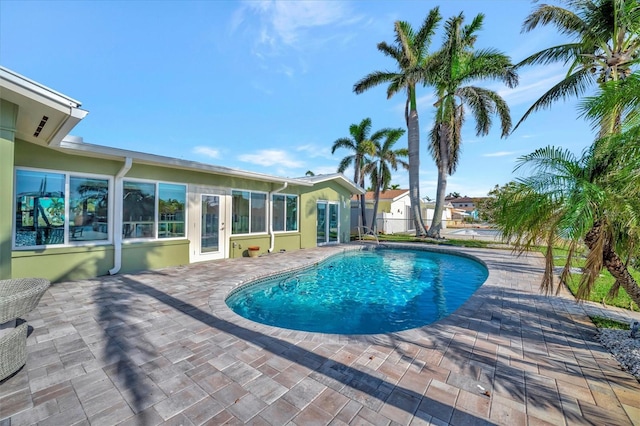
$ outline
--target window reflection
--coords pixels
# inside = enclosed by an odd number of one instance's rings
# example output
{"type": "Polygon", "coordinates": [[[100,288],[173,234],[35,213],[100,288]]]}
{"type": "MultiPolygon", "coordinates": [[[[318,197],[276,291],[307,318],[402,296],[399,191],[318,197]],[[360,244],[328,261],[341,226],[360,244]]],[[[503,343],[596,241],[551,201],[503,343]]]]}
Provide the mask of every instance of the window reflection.
{"type": "Polygon", "coordinates": [[[72,241],[81,241],[104,240],[108,240],[108,191],[109,181],[105,179],[98,179],[70,176],[69,187],[70,191],[69,200],[69,239],[72,241]]]}
{"type": "Polygon", "coordinates": [[[134,238],[151,238],[155,236],[155,184],[150,183],[123,181],[123,236],[125,239],[134,238]]]}
{"type": "Polygon", "coordinates": [[[159,183],[159,208],[158,238],[164,238],[185,237],[185,217],[186,189],[186,185],[159,183]]]}
{"type": "Polygon", "coordinates": [[[16,170],[16,192],[15,247],[22,247],[64,244],[65,208],[65,198],[64,193],[65,175],[47,172],[23,170],[16,170]]]}

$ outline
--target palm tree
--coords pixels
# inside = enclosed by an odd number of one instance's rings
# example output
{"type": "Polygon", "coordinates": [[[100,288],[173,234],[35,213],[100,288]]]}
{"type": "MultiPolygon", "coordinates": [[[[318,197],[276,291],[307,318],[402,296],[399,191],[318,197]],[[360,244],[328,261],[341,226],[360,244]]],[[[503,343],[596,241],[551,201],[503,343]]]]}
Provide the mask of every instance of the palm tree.
{"type": "MultiPolygon", "coordinates": [[[[632,72],[640,54],[640,7],[637,2],[620,0],[577,0],[566,3],[571,9],[547,5],[540,5],[525,21],[523,31],[529,31],[540,25],[554,24],[560,32],[573,37],[573,42],[548,48],[525,59],[518,66],[533,64],[545,64],[560,61],[570,64],[567,76],[536,101],[520,121],[518,125],[534,111],[548,107],[557,100],[582,96],[595,82],[600,84],[600,95],[583,102],[583,109],[598,131],[598,138],[581,159],[563,157],[549,148],[545,160],[537,164],[538,175],[546,174],[549,183],[555,182],[555,193],[552,186],[518,186],[500,201],[503,207],[503,227],[508,225],[512,236],[520,238],[546,235],[549,248],[556,234],[571,241],[572,248],[581,237],[589,250],[586,272],[583,276],[578,297],[586,297],[598,271],[605,266],[616,279],[613,291],[622,286],[637,304],[640,299],[640,289],[628,272],[618,253],[626,253],[628,262],[638,246],[639,238],[637,211],[639,211],[637,165],[640,161],[638,145],[640,134],[638,123],[640,86],[632,72]],[[564,214],[557,216],[564,226],[552,226],[556,221],[550,221],[545,232],[534,227],[535,222],[542,225],[539,215],[544,212],[536,207],[551,202],[564,214]],[[524,191],[531,206],[520,210],[523,217],[516,222],[509,218],[517,213],[524,191]],[[567,189],[581,188],[583,193],[573,189],[572,198],[550,195],[567,193],[567,189]],[[572,222],[562,218],[574,218],[582,226],[566,226],[572,222]],[[563,181],[567,182],[563,193],[559,184],[563,181]],[[583,217],[577,216],[575,212],[582,212],[583,217]],[[564,164],[565,171],[557,164],[564,164]],[[562,162],[551,158],[561,158],[562,162]]],[[[543,287],[553,286],[549,259],[543,287]]],[[[548,248],[547,259],[552,255],[548,248]]]]}
{"type": "Polygon", "coordinates": [[[517,67],[535,64],[545,65],[555,62],[569,64],[568,72],[565,78],[550,89],[531,106],[517,124],[516,129],[532,112],[547,108],[556,101],[584,95],[596,82],[601,83],[623,79],[630,74],[632,65],[638,63],[640,52],[640,6],[637,1],[621,0],[564,0],[569,8],[545,4],[538,6],[526,19],[523,25],[523,32],[528,32],[540,26],[554,25],[560,33],[570,36],[573,40],[568,43],[547,48],[528,57],[520,62],[517,67]]]}
{"type": "Polygon", "coordinates": [[[393,150],[393,146],[404,134],[406,130],[398,128],[399,129],[385,129],[384,132],[385,139],[383,143],[375,141],[375,152],[371,161],[365,168],[371,178],[371,183],[374,193],[374,206],[372,214],[372,231],[377,234],[377,222],[376,220],[380,195],[380,192],[389,189],[389,185],[391,181],[391,170],[397,170],[398,164],[408,170],[409,164],[401,159],[408,157],[408,149],[404,148],[393,150]]]}
{"type": "Polygon", "coordinates": [[[442,214],[444,207],[447,181],[447,177],[455,172],[458,164],[461,142],[461,131],[465,116],[465,107],[468,107],[476,123],[476,135],[488,135],[492,122],[492,115],[497,114],[501,122],[502,138],[509,134],[511,123],[509,107],[501,96],[495,91],[466,84],[485,79],[500,79],[509,87],[517,86],[517,75],[513,70],[509,57],[493,49],[485,49],[474,51],[474,44],[477,38],[477,33],[482,27],[484,15],[478,14],[470,24],[463,26],[464,17],[462,13],[447,20],[445,24],[445,39],[442,48],[434,54],[427,68],[429,75],[428,83],[436,88],[436,108],[435,123],[430,133],[430,144],[429,149],[436,163],[438,171],[438,181],[433,220],[428,233],[430,237],[439,238],[442,227],[442,214]]]}
{"type": "Polygon", "coordinates": [[[569,254],[560,280],[566,282],[575,251],[583,241],[589,250],[577,297],[582,299],[587,297],[600,271],[605,267],[616,280],[611,292],[624,288],[634,302],[640,306],[640,288],[627,269],[630,260],[637,255],[640,238],[640,198],[638,194],[640,179],[638,168],[640,161],[640,125],[637,118],[640,113],[640,76],[634,75],[624,82],[615,80],[607,82],[597,97],[587,99],[583,104],[584,114],[595,123],[599,123],[613,111],[620,111],[621,132],[599,138],[580,158],[565,150],[552,147],[543,148],[521,158],[518,168],[531,167],[534,173],[502,191],[493,205],[494,219],[504,236],[513,240],[522,251],[543,240],[546,245],[546,265],[542,288],[547,291],[553,290],[553,245],[568,242],[569,254]]]}
{"type": "Polygon", "coordinates": [[[380,71],[372,72],[363,78],[354,85],[354,92],[358,94],[381,84],[388,83],[387,92],[388,99],[400,91],[406,91],[407,97],[405,108],[405,119],[408,131],[409,188],[412,212],[414,219],[416,235],[425,235],[426,233],[421,214],[419,188],[419,125],[416,96],[416,85],[426,82],[425,65],[428,59],[427,50],[438,23],[441,19],[438,6],[429,12],[418,32],[414,32],[410,24],[404,21],[396,21],[394,25],[395,39],[395,45],[390,45],[383,41],[377,44],[378,50],[395,60],[398,68],[398,72],[380,71]]]}
{"type": "MultiPolygon", "coordinates": [[[[371,129],[371,118],[365,118],[358,124],[352,124],[349,129],[351,137],[342,137],[333,142],[331,153],[334,154],[337,149],[342,148],[350,150],[353,154],[347,156],[342,159],[338,168],[338,172],[342,173],[353,164],[354,170],[354,183],[364,189],[366,172],[365,174],[363,170],[368,161],[367,155],[372,155],[375,151],[375,142],[384,136],[384,130],[375,132],[373,135],[369,136],[371,129]]],[[[365,196],[361,193],[360,200],[362,227],[366,227],[365,202],[365,196]]]]}

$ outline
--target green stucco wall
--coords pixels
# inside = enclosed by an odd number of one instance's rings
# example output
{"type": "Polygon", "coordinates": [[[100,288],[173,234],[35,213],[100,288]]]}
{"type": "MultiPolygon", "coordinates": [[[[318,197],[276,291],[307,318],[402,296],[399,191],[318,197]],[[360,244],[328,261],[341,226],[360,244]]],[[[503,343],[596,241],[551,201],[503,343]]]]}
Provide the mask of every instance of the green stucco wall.
{"type": "Polygon", "coordinates": [[[0,201],[0,243],[0,279],[7,279],[12,277],[11,247],[12,215],[13,202],[8,201],[13,199],[13,195],[14,177],[13,166],[15,146],[14,142],[17,116],[18,112],[18,106],[4,100],[0,100],[0,201]]]}
{"type": "Polygon", "coordinates": [[[339,203],[340,221],[340,243],[348,242],[350,237],[350,200],[351,194],[343,187],[334,181],[329,181],[316,184],[313,188],[304,188],[300,198],[300,227],[302,230],[300,247],[304,248],[317,247],[317,241],[316,226],[317,218],[317,201],[335,201],[339,203]]]}
{"type": "Polygon", "coordinates": [[[108,274],[109,269],[113,268],[113,245],[105,245],[107,246],[50,248],[42,250],[15,251],[13,255],[12,266],[14,278],[33,277],[39,277],[48,279],[53,282],[85,279],[108,274]]]}
{"type": "MultiPolygon", "coordinates": [[[[9,219],[0,223],[8,236],[8,257],[13,259],[9,264],[13,269],[12,277],[41,276],[53,281],[76,280],[107,274],[114,265],[114,245],[87,247],[64,247],[30,251],[17,250],[12,253],[10,249],[13,218],[10,204],[7,212],[0,211],[9,219]]],[[[350,192],[335,181],[328,181],[311,187],[292,185],[286,188],[282,194],[300,195],[299,232],[275,234],[274,253],[282,250],[291,251],[316,246],[316,204],[318,200],[338,202],[340,211],[340,242],[349,242],[350,212],[350,192]]],[[[74,155],[18,140],[10,145],[13,152],[15,146],[15,166],[113,176],[121,169],[123,162],[74,155]]],[[[200,172],[134,163],[124,178],[180,183],[221,188],[228,195],[234,189],[267,192],[281,189],[282,184],[249,180],[244,178],[215,175],[200,172]]],[[[120,272],[124,273],[189,264],[189,240],[183,239],[165,241],[125,242],[122,247],[122,265],[120,272]]],[[[229,234],[228,254],[231,258],[248,256],[247,247],[254,244],[260,247],[260,254],[267,253],[271,243],[269,234],[235,236],[229,234]]],[[[2,199],[12,199],[13,184],[10,184],[2,199]]],[[[4,154],[1,161],[5,162],[13,180],[12,160],[6,161],[4,154]]],[[[3,140],[0,148],[4,149],[8,146],[3,140]]]]}
{"type": "Polygon", "coordinates": [[[178,240],[164,241],[158,240],[158,241],[134,243],[128,243],[123,245],[122,254],[122,264],[120,272],[125,273],[156,269],[172,266],[177,266],[189,264],[189,240],[178,240]]]}

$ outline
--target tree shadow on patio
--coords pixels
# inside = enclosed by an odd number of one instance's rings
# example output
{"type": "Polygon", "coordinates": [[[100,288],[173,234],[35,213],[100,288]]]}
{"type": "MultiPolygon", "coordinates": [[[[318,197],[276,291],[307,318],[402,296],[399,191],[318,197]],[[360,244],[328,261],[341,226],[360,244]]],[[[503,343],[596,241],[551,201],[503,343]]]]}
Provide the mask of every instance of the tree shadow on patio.
{"type": "MultiPolygon", "coordinates": [[[[329,358],[330,352],[321,354],[278,338],[260,333],[219,318],[193,305],[134,279],[130,276],[124,276],[119,278],[128,290],[139,295],[147,295],[200,322],[205,325],[257,345],[273,354],[312,370],[309,377],[377,411],[385,404],[405,412],[408,420],[415,416],[429,422],[433,416],[444,421],[471,424],[492,424],[487,421],[472,414],[455,409],[452,405],[446,404],[398,384],[387,381],[384,375],[372,369],[361,366],[357,367],[329,358]]],[[[131,386],[144,382],[144,378],[134,377],[130,382],[131,386]]],[[[126,348],[132,346],[124,342],[119,342],[126,348]]],[[[142,396],[142,391],[133,391],[142,396]]],[[[148,405],[143,400],[142,405],[148,405]]]]}

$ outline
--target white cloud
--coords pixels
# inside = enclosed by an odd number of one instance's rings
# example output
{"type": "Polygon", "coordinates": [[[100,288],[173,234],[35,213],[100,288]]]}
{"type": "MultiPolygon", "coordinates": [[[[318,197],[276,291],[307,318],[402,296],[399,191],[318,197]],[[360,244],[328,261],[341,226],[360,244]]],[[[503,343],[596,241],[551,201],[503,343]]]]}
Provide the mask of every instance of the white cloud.
{"type": "MultiPolygon", "coordinates": [[[[258,31],[258,44],[267,45],[277,50],[281,46],[298,47],[305,42],[307,33],[311,30],[337,24],[341,25],[350,23],[359,20],[354,18],[347,3],[332,1],[287,1],[265,0],[261,1],[250,1],[244,2],[243,7],[235,13],[230,25],[233,32],[243,24],[250,25],[246,20],[246,12],[259,16],[258,31]]],[[[314,33],[314,39],[318,41],[318,35],[314,33]]]]}
{"type": "Polygon", "coordinates": [[[483,157],[502,157],[509,156],[517,154],[517,152],[511,151],[498,151],[498,152],[482,154],[483,157]]]}
{"type": "Polygon", "coordinates": [[[519,72],[519,85],[512,89],[503,87],[497,90],[499,95],[503,97],[511,106],[523,104],[531,104],[557,83],[566,77],[566,69],[560,65],[548,65],[543,67],[536,67],[524,72],[519,72]]]}
{"type": "MultiPolygon", "coordinates": [[[[317,167],[311,167],[309,168],[313,173],[317,175],[326,174],[332,174],[337,173],[337,166],[319,166],[317,167]]],[[[349,173],[351,174],[344,173],[345,177],[349,178],[347,179],[352,179],[353,175],[353,172],[349,173]]]]}
{"type": "Polygon", "coordinates": [[[212,158],[219,158],[220,156],[220,151],[216,149],[204,146],[197,146],[192,149],[192,153],[203,155],[212,158]]]}
{"type": "Polygon", "coordinates": [[[287,152],[282,150],[261,150],[253,154],[244,154],[237,157],[241,161],[264,166],[275,166],[295,168],[304,167],[304,162],[291,158],[287,152]]]}
{"type": "Polygon", "coordinates": [[[331,153],[329,149],[325,146],[319,146],[315,144],[307,144],[299,146],[294,149],[299,152],[303,152],[307,156],[311,158],[316,158],[318,157],[333,160],[337,159],[331,153]]]}

